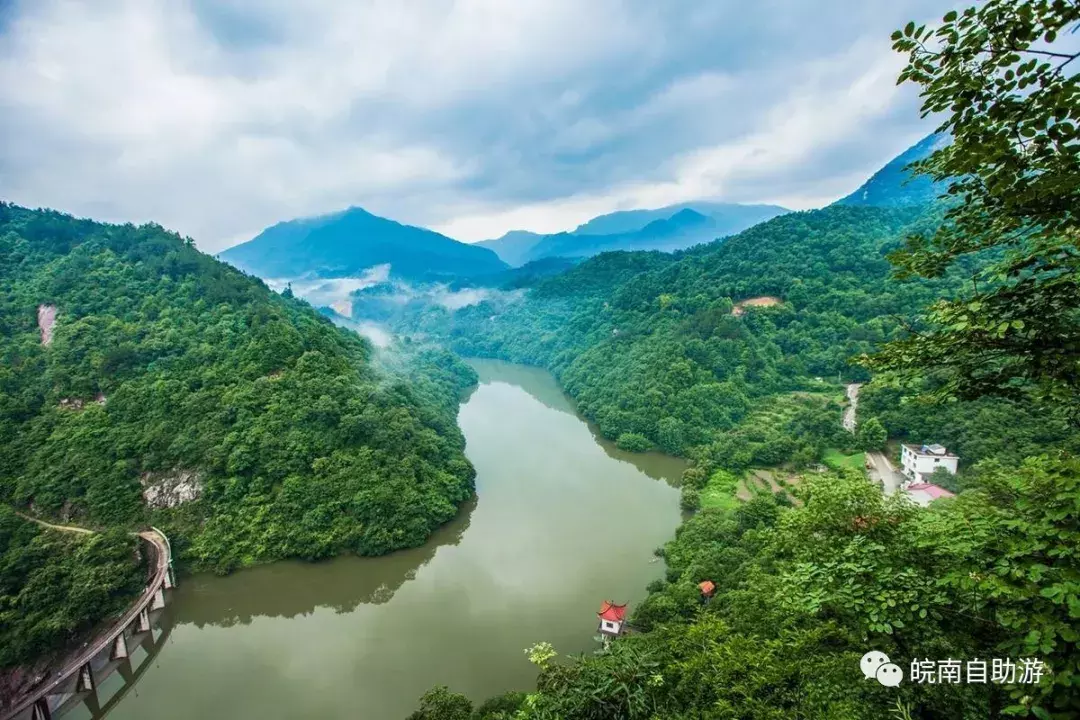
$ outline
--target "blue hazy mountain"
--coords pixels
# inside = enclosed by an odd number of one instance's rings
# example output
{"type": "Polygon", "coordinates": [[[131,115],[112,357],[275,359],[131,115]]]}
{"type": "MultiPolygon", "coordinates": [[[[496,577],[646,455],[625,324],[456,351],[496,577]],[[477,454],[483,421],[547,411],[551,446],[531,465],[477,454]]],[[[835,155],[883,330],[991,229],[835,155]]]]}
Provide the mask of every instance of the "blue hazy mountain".
{"type": "Polygon", "coordinates": [[[548,236],[527,231],[513,230],[496,239],[477,242],[475,245],[489,249],[496,253],[502,260],[512,266],[520,266],[529,261],[531,249],[548,236]]]}
{"type": "Polygon", "coordinates": [[[430,230],[402,224],[370,213],[357,206],[334,214],[283,222],[266,229],[253,239],[221,252],[220,258],[241,269],[262,277],[294,277],[306,275],[325,277],[354,276],[373,266],[389,264],[394,276],[411,279],[434,279],[440,277],[493,273],[506,269],[507,265],[491,250],[457,241],[430,230]]]}
{"type": "Polygon", "coordinates": [[[582,258],[613,250],[656,250],[673,251],[740,232],[758,223],[787,212],[786,208],[770,205],[745,205],[728,203],[688,202],[656,209],[619,211],[597,217],[569,232],[547,235],[515,230],[495,240],[484,241],[476,244],[495,251],[508,264],[517,265],[547,257],[565,257],[582,258]]]}
{"type": "Polygon", "coordinates": [[[630,233],[641,229],[654,221],[667,219],[679,212],[687,209],[712,218],[716,223],[716,227],[724,235],[734,234],[753,225],[789,211],[785,208],[773,205],[742,204],[694,201],[672,205],[650,210],[642,209],[619,211],[599,216],[579,226],[573,232],[578,235],[606,235],[630,233]]]}
{"type": "Polygon", "coordinates": [[[942,183],[935,183],[927,176],[915,175],[906,169],[909,164],[926,157],[939,148],[949,143],[949,135],[931,134],[889,162],[854,192],[834,204],[843,205],[863,205],[891,207],[929,203],[946,190],[942,183]]]}

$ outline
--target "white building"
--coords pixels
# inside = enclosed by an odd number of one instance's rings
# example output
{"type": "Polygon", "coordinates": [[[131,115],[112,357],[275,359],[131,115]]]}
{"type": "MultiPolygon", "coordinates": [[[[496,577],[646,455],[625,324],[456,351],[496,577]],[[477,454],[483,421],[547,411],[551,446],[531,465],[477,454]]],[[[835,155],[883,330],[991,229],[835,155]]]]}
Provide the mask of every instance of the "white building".
{"type": "Polygon", "coordinates": [[[905,490],[908,485],[928,483],[933,472],[937,469],[943,467],[953,474],[957,473],[958,456],[948,453],[945,447],[938,445],[924,445],[920,446],[905,444],[902,447],[901,461],[903,472],[908,479],[904,484],[905,490]]]}

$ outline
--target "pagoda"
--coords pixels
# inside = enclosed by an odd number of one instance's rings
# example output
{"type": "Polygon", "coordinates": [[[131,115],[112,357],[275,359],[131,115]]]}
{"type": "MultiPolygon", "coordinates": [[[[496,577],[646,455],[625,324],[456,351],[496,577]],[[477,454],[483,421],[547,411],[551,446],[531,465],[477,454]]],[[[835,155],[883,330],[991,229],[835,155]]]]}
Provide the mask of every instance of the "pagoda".
{"type": "Polygon", "coordinates": [[[715,593],[716,588],[715,583],[709,580],[701,581],[698,586],[700,591],[701,601],[704,603],[708,603],[712,598],[715,593]]]}
{"type": "Polygon", "coordinates": [[[599,631],[601,635],[606,641],[619,636],[624,633],[626,615],[627,613],[627,604],[618,605],[610,601],[604,601],[601,606],[601,610],[597,613],[599,620],[599,631]]]}

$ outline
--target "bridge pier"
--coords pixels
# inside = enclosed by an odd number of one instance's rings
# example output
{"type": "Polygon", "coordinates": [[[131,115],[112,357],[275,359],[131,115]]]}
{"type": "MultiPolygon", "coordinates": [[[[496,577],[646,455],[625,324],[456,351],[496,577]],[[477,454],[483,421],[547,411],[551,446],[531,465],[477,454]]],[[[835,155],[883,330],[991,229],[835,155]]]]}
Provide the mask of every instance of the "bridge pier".
{"type": "Polygon", "coordinates": [[[121,632],[117,637],[114,643],[109,656],[110,660],[118,660],[128,658],[129,652],[126,638],[124,632],[121,632]]]}
{"type": "Polygon", "coordinates": [[[89,661],[80,667],[77,677],[75,688],[75,693],[91,693],[95,692],[96,688],[93,671],[89,661]]]}
{"type": "Polygon", "coordinates": [[[117,669],[124,682],[125,686],[133,684],[135,679],[135,670],[131,663],[130,658],[126,657],[120,661],[117,669]]]}
{"type": "Polygon", "coordinates": [[[52,716],[47,697],[42,697],[33,704],[32,720],[52,720],[52,716]]]}
{"type": "Polygon", "coordinates": [[[139,612],[136,623],[136,628],[138,633],[149,632],[151,628],[149,614],[148,610],[144,607],[139,612]]]}
{"type": "Polygon", "coordinates": [[[118,702],[122,694],[116,692],[103,708],[97,693],[97,683],[109,677],[114,670],[119,670],[126,687],[131,687],[148,663],[144,660],[137,669],[131,665],[131,650],[142,645],[147,651],[148,660],[158,653],[168,632],[164,630],[159,640],[154,640],[153,627],[160,622],[167,602],[165,591],[176,586],[176,581],[168,538],[158,530],[151,528],[151,532],[138,533],[139,537],[151,546],[157,570],[140,599],[108,633],[100,637],[60,671],[52,681],[48,682],[10,709],[0,713],[0,720],[52,720],[83,703],[93,718],[100,718],[118,702]]]}
{"type": "Polygon", "coordinates": [[[88,711],[90,712],[92,718],[97,718],[102,716],[100,702],[96,691],[83,698],[83,703],[88,711]]]}

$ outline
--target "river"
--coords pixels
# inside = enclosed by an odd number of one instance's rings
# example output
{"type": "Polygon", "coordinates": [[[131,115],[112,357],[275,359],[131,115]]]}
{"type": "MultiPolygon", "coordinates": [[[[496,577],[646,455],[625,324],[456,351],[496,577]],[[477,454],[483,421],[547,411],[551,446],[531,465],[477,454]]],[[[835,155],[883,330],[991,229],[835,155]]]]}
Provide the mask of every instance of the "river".
{"type": "MultiPolygon", "coordinates": [[[[467,441],[466,453],[477,469],[477,497],[424,546],[378,558],[347,557],[317,564],[282,562],[221,577],[202,575],[183,577],[168,611],[171,633],[141,678],[108,715],[111,720],[287,720],[316,717],[325,720],[405,720],[422,692],[441,683],[478,700],[512,689],[531,689],[536,677],[523,649],[539,641],[552,642],[561,654],[595,650],[596,612],[602,600],[640,602],[646,585],[664,572],[651,551],[671,537],[680,520],[677,491],[670,485],[685,467],[681,460],[654,454],[628,454],[601,440],[577,414],[551,376],[540,370],[491,361],[474,361],[481,383],[461,407],[459,421],[467,441]]],[[[122,682],[116,673],[101,686],[102,705],[122,682]]],[[[82,707],[64,718],[89,717],[82,707]]]]}

